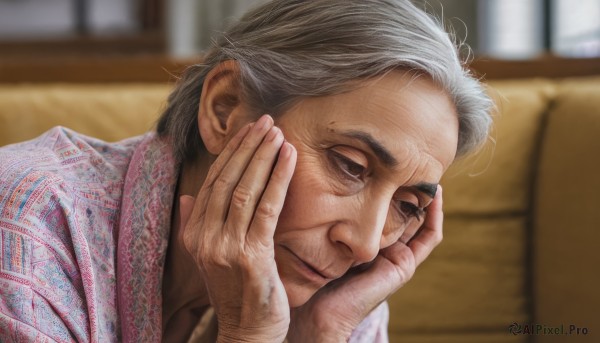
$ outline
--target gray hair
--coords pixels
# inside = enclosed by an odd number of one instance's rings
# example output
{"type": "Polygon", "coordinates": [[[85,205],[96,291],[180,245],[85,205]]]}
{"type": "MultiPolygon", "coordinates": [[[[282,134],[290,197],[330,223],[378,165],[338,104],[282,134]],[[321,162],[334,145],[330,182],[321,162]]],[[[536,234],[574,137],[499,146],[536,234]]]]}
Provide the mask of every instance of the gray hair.
{"type": "Polygon", "coordinates": [[[209,71],[225,60],[237,60],[240,70],[239,81],[243,99],[256,114],[268,113],[277,116],[302,98],[338,94],[356,88],[361,82],[352,82],[382,76],[393,70],[403,69],[428,76],[448,93],[455,104],[459,119],[459,132],[457,156],[462,156],[478,147],[486,140],[491,122],[490,113],[493,103],[478,80],[474,78],[461,62],[459,50],[441,24],[407,0],[274,0],[249,12],[214,42],[201,63],[188,67],[168,99],[168,104],[157,125],[159,135],[172,137],[175,157],[179,161],[193,161],[203,149],[198,129],[197,115],[203,82],[209,71]]]}

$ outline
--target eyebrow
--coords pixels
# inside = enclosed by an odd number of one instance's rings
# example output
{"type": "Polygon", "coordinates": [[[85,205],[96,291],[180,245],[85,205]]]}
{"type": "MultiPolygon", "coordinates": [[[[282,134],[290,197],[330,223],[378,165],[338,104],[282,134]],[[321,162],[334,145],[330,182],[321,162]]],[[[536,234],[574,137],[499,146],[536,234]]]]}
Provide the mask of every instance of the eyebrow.
{"type": "MultiPolygon", "coordinates": [[[[397,160],[390,152],[387,148],[386,148],[372,136],[368,133],[361,131],[349,131],[343,132],[341,134],[350,138],[358,139],[367,145],[373,152],[383,163],[387,168],[394,168],[399,164],[397,160]]],[[[413,186],[412,187],[432,198],[434,198],[437,191],[437,184],[425,182],[421,182],[413,186]]]]}
{"type": "Polygon", "coordinates": [[[394,168],[399,164],[397,160],[393,156],[388,149],[384,147],[384,146],[368,133],[361,131],[349,131],[341,133],[342,135],[359,140],[366,144],[371,149],[378,159],[382,161],[385,166],[389,168],[394,168]]]}

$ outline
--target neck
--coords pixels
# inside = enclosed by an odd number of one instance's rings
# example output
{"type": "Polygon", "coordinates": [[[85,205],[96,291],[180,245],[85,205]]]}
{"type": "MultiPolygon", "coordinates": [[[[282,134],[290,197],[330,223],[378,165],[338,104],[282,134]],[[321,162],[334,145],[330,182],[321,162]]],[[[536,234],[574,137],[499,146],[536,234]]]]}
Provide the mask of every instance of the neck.
{"type": "Polygon", "coordinates": [[[179,200],[182,195],[196,196],[205,179],[209,169],[214,159],[209,155],[192,165],[184,163],[182,167],[172,213],[172,224],[168,251],[166,257],[163,281],[163,332],[178,331],[186,331],[181,325],[189,326],[194,325],[189,330],[191,331],[204,312],[210,305],[208,294],[202,277],[196,264],[183,245],[180,215],[180,207],[179,200]],[[190,319],[183,320],[182,316],[190,319]]]}

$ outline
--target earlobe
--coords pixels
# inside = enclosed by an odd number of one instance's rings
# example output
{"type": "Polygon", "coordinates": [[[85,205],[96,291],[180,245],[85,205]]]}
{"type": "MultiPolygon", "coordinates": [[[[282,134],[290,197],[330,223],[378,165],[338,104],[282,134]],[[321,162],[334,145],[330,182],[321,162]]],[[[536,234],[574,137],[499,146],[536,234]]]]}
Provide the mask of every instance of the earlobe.
{"type": "Polygon", "coordinates": [[[239,67],[236,61],[223,61],[208,73],[204,81],[199,106],[198,117],[199,133],[204,144],[209,153],[217,155],[222,151],[230,137],[247,121],[247,114],[241,100],[241,96],[238,85],[239,67]]]}

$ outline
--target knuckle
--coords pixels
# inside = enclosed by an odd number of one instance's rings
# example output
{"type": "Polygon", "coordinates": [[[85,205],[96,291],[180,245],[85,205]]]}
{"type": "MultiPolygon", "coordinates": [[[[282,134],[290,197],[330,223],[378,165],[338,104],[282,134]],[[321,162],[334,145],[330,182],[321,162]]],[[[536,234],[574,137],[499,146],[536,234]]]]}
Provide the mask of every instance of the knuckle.
{"type": "Polygon", "coordinates": [[[230,188],[233,183],[227,176],[223,175],[222,175],[216,179],[213,188],[218,192],[222,192],[230,188]]]}
{"type": "Polygon", "coordinates": [[[239,257],[238,263],[241,269],[244,270],[252,270],[256,265],[256,261],[250,256],[245,254],[239,257]]]}
{"type": "Polygon", "coordinates": [[[204,268],[204,269],[209,270],[215,268],[228,268],[231,264],[227,255],[217,253],[222,249],[213,249],[207,248],[205,252],[199,254],[199,260],[204,268]]]}
{"type": "Polygon", "coordinates": [[[271,176],[271,180],[275,181],[276,182],[281,182],[286,179],[286,173],[281,170],[280,170],[277,168],[275,168],[271,176]]]}
{"type": "Polygon", "coordinates": [[[209,171],[206,177],[206,181],[208,182],[204,183],[209,185],[215,181],[218,176],[218,172],[214,165],[213,166],[209,171]]]}
{"type": "Polygon", "coordinates": [[[225,258],[221,256],[211,256],[204,259],[203,262],[205,269],[209,270],[215,268],[223,269],[226,268],[230,268],[231,266],[230,262],[225,258]]]}
{"type": "Polygon", "coordinates": [[[250,137],[246,137],[240,144],[238,150],[244,153],[248,153],[254,151],[256,148],[257,142],[256,142],[249,138],[252,138],[250,137]]]}
{"type": "Polygon", "coordinates": [[[247,187],[242,185],[238,185],[235,189],[232,195],[232,205],[239,208],[243,208],[247,206],[252,202],[253,198],[253,194],[251,190],[247,187]]]}
{"type": "Polygon", "coordinates": [[[265,220],[269,220],[277,217],[278,216],[278,212],[276,207],[272,204],[271,203],[263,202],[258,207],[256,211],[256,216],[260,219],[264,221],[265,220]]]}
{"type": "Polygon", "coordinates": [[[254,159],[262,165],[264,163],[270,162],[274,157],[276,155],[272,154],[269,154],[263,151],[259,150],[257,154],[254,157],[254,159]]]}

